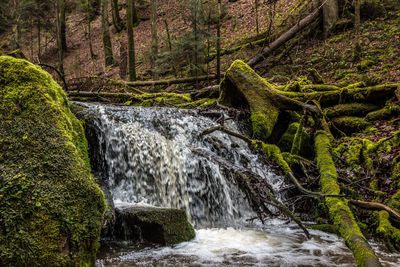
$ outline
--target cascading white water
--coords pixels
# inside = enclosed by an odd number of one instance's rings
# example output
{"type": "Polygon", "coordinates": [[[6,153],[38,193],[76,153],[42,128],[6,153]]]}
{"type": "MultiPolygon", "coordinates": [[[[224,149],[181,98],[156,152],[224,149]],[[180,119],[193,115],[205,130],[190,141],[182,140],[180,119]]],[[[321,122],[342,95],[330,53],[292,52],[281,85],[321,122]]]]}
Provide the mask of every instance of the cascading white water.
{"type": "MultiPolygon", "coordinates": [[[[213,121],[194,112],[167,108],[153,108],[129,107],[94,104],[82,104],[87,108],[83,111],[90,119],[90,128],[87,133],[90,141],[92,166],[95,176],[107,183],[116,207],[134,204],[181,208],[185,209],[191,221],[196,227],[196,238],[192,241],[165,248],[125,247],[118,249],[119,245],[99,255],[96,266],[332,266],[355,266],[352,254],[337,236],[317,231],[311,231],[312,238],[307,240],[297,226],[275,219],[263,226],[255,221],[248,222],[245,220],[256,216],[248,204],[243,193],[237,189],[229,174],[211,161],[193,153],[193,148],[201,148],[222,157],[234,165],[250,169],[263,177],[277,190],[282,186],[282,178],[276,175],[265,166],[243,141],[219,132],[215,132],[203,138],[199,137],[203,130],[218,125],[213,121]]],[[[399,255],[385,254],[374,244],[384,266],[395,266],[400,264],[399,255]]],[[[233,121],[227,121],[225,126],[238,133],[238,127],[233,121]]]]}
{"type": "MultiPolygon", "coordinates": [[[[104,160],[105,168],[97,171],[94,165],[95,172],[104,172],[99,175],[105,178],[116,206],[137,203],[185,209],[194,224],[204,226],[220,225],[225,226],[231,225],[236,220],[249,218],[254,216],[243,195],[230,181],[222,169],[212,162],[192,152],[193,148],[201,147],[220,155],[229,160],[234,164],[248,168],[263,175],[268,181],[278,187],[282,179],[269,171],[267,167],[260,164],[257,159],[244,142],[238,139],[219,132],[215,132],[206,137],[206,141],[199,137],[203,130],[218,125],[208,118],[187,113],[175,109],[165,108],[154,109],[107,106],[88,106],[90,111],[95,112],[93,123],[98,130],[99,154],[104,160]]],[[[238,131],[234,122],[230,121],[225,125],[234,131],[238,131]]]]}

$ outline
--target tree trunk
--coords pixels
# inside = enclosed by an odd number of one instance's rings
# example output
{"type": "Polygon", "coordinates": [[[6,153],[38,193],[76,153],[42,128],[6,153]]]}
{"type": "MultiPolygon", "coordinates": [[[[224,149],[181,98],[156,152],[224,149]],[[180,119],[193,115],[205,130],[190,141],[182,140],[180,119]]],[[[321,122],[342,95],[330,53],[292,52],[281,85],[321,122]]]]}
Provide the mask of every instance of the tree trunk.
{"type": "MultiPolygon", "coordinates": [[[[169,28],[167,21],[168,20],[164,20],[167,36],[167,37],[169,52],[172,53],[172,44],[169,28]]],[[[174,64],[171,64],[172,66],[174,76],[178,75],[177,74],[177,72],[174,64]]]]}
{"type": "Polygon", "coordinates": [[[135,45],[134,41],[133,22],[133,18],[134,0],[127,0],[128,4],[127,11],[127,24],[128,44],[128,77],[129,81],[135,81],[136,79],[135,56],[135,45]]]}
{"type": "Polygon", "coordinates": [[[90,2],[90,0],[87,0],[87,21],[89,45],[89,50],[91,59],[93,59],[97,56],[94,54],[92,42],[91,29],[91,14],[92,6],[90,2]]]}
{"type": "Polygon", "coordinates": [[[37,56],[40,63],[41,51],[41,25],[40,20],[41,19],[37,18],[37,31],[38,47],[38,51],[37,56]]]}
{"type": "Polygon", "coordinates": [[[59,14],[60,26],[60,33],[61,43],[61,47],[64,53],[67,52],[67,48],[66,33],[66,23],[65,4],[65,0],[58,0],[59,2],[59,8],[60,16],[59,14]]]}
{"type": "Polygon", "coordinates": [[[259,5],[258,0],[254,0],[255,15],[256,25],[256,33],[258,36],[259,32],[259,26],[258,11],[258,7],[259,5]]]}
{"type": "Polygon", "coordinates": [[[354,21],[355,39],[355,48],[354,46],[355,51],[354,56],[355,54],[355,59],[358,60],[360,56],[361,51],[360,34],[360,0],[354,0],[355,16],[354,21]]]}
{"type": "Polygon", "coordinates": [[[152,38],[151,43],[151,65],[153,80],[157,80],[158,78],[157,72],[156,69],[156,61],[158,53],[158,45],[157,24],[157,0],[151,0],[151,34],[152,38]]]}
{"type": "Polygon", "coordinates": [[[329,32],[335,24],[337,22],[339,13],[338,4],[337,0],[323,0],[322,2],[326,1],[322,8],[323,12],[323,30],[324,38],[327,38],[329,32]]]}
{"type": "Polygon", "coordinates": [[[263,49],[263,51],[259,54],[250,59],[247,63],[250,67],[253,67],[265,59],[266,55],[267,56],[281,46],[291,39],[299,32],[309,25],[310,24],[316,19],[318,18],[319,14],[319,9],[317,9],[309,15],[303,19],[289,30],[283,34],[277,39],[273,42],[267,47],[263,49]]]}
{"type": "Polygon", "coordinates": [[[112,14],[112,18],[113,24],[117,32],[120,32],[123,28],[122,21],[120,17],[119,12],[118,0],[111,0],[112,14]]]}
{"type": "Polygon", "coordinates": [[[108,11],[108,0],[101,0],[101,22],[102,32],[103,46],[105,61],[105,66],[109,66],[113,64],[113,59],[112,46],[110,36],[109,26],[108,11]]]}
{"type": "Polygon", "coordinates": [[[58,66],[59,72],[63,78],[65,76],[64,72],[63,63],[64,51],[62,48],[62,38],[60,16],[60,4],[61,0],[57,0],[56,3],[56,27],[57,35],[56,42],[57,40],[58,59],[58,66]]]}
{"type": "Polygon", "coordinates": [[[217,52],[217,74],[218,84],[220,83],[221,71],[221,44],[220,46],[221,38],[221,0],[218,0],[218,12],[217,17],[218,15],[217,22],[217,52]]]}

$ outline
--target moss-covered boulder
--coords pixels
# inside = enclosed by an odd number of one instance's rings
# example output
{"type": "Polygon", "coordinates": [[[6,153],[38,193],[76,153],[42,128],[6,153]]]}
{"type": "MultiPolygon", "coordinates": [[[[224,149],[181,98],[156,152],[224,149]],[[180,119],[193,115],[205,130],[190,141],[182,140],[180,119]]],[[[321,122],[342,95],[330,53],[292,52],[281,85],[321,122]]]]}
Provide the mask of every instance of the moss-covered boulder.
{"type": "Polygon", "coordinates": [[[114,235],[119,239],[134,241],[142,241],[142,240],[162,245],[171,245],[191,240],[195,237],[194,229],[188,221],[185,210],[150,207],[134,206],[129,208],[119,209],[116,210],[116,222],[114,235]]]}
{"type": "Polygon", "coordinates": [[[96,254],[99,244],[100,231],[105,207],[104,196],[90,172],[86,141],[82,125],[70,111],[67,97],[60,87],[47,72],[25,60],[2,56],[0,60],[0,232],[0,266],[85,266],[94,265],[96,254]]]}

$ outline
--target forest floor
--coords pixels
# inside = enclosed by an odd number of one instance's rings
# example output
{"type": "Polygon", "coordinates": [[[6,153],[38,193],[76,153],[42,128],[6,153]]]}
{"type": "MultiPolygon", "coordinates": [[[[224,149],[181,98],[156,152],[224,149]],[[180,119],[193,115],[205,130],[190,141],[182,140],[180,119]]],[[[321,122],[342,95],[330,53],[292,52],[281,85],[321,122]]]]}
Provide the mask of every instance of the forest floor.
{"type": "MultiPolygon", "coordinates": [[[[342,19],[332,34],[327,39],[323,39],[318,31],[313,31],[312,35],[307,30],[300,36],[291,41],[283,49],[279,49],[256,69],[262,76],[275,83],[286,84],[307,74],[307,68],[314,68],[318,70],[327,83],[343,85],[362,80],[369,84],[375,84],[383,82],[395,82],[400,80],[400,9],[393,0],[394,4],[372,11],[366,7],[361,14],[363,18],[361,26],[361,37],[362,49],[359,59],[354,60],[352,43],[354,35],[351,19],[342,19]]],[[[92,23],[92,41],[96,59],[90,59],[86,17],[84,13],[74,11],[67,16],[67,34],[68,50],[64,62],[67,79],[81,77],[87,75],[96,75],[119,79],[119,66],[105,67],[102,46],[100,15],[92,23]]],[[[223,1],[222,40],[223,48],[228,49],[247,42],[257,36],[254,4],[253,0],[244,0],[233,2],[223,1]]],[[[159,1],[157,22],[160,47],[160,51],[165,51],[167,47],[167,39],[164,21],[168,22],[173,39],[190,29],[190,24],[187,20],[187,11],[182,5],[180,0],[159,1]]],[[[138,1],[137,8],[141,21],[135,29],[135,41],[136,47],[137,69],[139,80],[151,79],[149,59],[151,37],[149,7],[148,1],[138,1]]],[[[272,21],[272,34],[292,10],[298,1],[294,0],[282,0],[277,2],[274,10],[272,5],[263,4],[259,8],[259,34],[268,31],[270,20],[270,13],[274,14],[272,21]]],[[[263,47],[249,46],[231,54],[222,57],[222,71],[226,70],[235,59],[247,60],[259,52],[263,47]]],[[[36,50],[37,44],[36,33],[29,35],[25,34],[23,49],[24,54],[33,62],[38,62],[36,50]]],[[[41,57],[41,62],[56,66],[56,42],[50,39],[41,57]]],[[[125,32],[116,33],[115,29],[111,26],[114,57],[118,63],[121,44],[127,42],[125,32]]],[[[209,73],[215,73],[216,59],[209,63],[209,73]]],[[[125,19],[125,1],[120,1],[121,7],[120,16],[125,19]]],[[[212,24],[208,30],[216,35],[216,26],[212,24]]],[[[204,8],[215,11],[211,3],[204,8]]],[[[173,78],[172,74],[166,74],[165,78],[173,78]]],[[[351,7],[345,6],[342,13],[351,7]]]]}

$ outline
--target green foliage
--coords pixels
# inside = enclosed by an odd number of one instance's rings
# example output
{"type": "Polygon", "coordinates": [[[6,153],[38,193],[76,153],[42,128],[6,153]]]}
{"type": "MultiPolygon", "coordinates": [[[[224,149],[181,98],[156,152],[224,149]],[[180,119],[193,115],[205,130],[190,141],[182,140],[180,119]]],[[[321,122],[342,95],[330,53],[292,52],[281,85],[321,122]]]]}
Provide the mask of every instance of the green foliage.
{"type": "Polygon", "coordinates": [[[70,111],[68,101],[60,86],[56,84],[49,74],[38,67],[26,61],[9,57],[0,57],[0,174],[0,255],[0,266],[61,266],[81,266],[94,264],[99,243],[100,231],[105,204],[103,195],[90,172],[86,141],[82,125],[70,111]]]}

